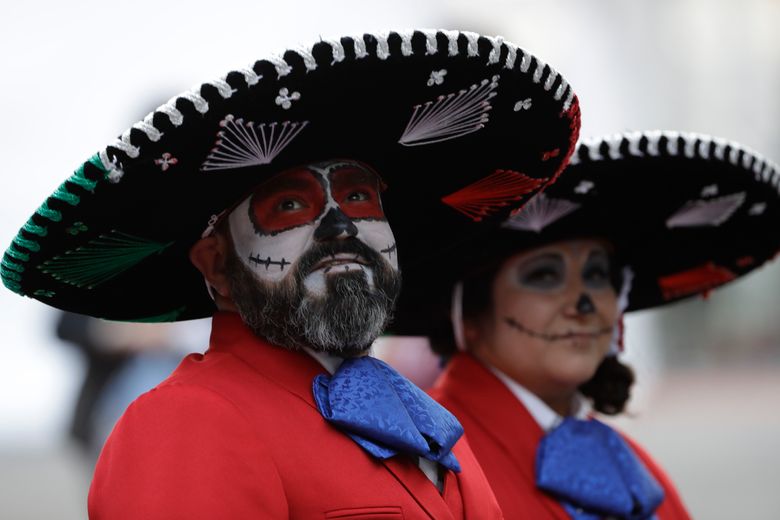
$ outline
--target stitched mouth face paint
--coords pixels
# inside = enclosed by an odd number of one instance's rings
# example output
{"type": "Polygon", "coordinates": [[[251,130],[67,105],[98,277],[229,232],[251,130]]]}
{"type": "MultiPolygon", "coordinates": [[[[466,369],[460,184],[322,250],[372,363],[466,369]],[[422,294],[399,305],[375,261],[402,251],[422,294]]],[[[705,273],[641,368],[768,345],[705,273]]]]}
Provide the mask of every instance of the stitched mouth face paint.
{"type": "Polygon", "coordinates": [[[560,334],[536,332],[525,327],[510,317],[505,317],[504,320],[509,326],[519,331],[532,337],[541,339],[545,341],[557,341],[577,339],[594,339],[603,335],[611,335],[613,331],[614,326],[609,326],[590,332],[584,332],[570,331],[560,334]]]}
{"type": "MultiPolygon", "coordinates": [[[[307,165],[289,170],[261,185],[232,211],[228,217],[230,229],[237,255],[259,280],[279,281],[290,274],[303,254],[318,244],[351,238],[356,239],[377,252],[394,270],[398,269],[393,233],[384,215],[380,197],[383,185],[378,175],[367,167],[355,161],[339,160],[307,165]]],[[[325,277],[349,271],[364,270],[370,283],[372,270],[365,259],[350,253],[341,253],[321,260],[306,276],[306,288],[314,292],[325,291],[325,277]]]]}

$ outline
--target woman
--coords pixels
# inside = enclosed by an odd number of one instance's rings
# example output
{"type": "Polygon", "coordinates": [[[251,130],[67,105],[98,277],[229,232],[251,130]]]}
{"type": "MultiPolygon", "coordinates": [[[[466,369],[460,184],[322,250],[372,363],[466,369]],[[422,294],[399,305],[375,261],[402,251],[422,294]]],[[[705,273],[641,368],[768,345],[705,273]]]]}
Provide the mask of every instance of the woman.
{"type": "MultiPolygon", "coordinates": [[[[408,333],[428,333],[436,350],[451,360],[431,393],[458,417],[507,518],[631,518],[685,519],[690,518],[670,480],[642,448],[594,418],[595,412],[614,416],[624,409],[635,376],[617,358],[622,337],[622,312],[659,305],[707,291],[758,266],[779,250],[780,240],[771,228],[778,216],[777,168],[737,145],[701,136],[655,132],[597,140],[581,145],[561,180],[518,212],[490,240],[461,246],[470,253],[459,269],[451,305],[452,323],[436,327],[400,315],[397,328],[408,333]]],[[[410,282],[418,291],[405,297],[424,305],[430,285],[410,282]]]]}

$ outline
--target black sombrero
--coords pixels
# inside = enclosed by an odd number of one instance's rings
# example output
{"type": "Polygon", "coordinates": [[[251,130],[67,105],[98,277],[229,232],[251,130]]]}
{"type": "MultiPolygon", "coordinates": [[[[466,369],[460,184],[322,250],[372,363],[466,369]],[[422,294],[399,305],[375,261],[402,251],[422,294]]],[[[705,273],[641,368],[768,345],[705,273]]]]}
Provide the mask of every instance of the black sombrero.
{"type": "Polygon", "coordinates": [[[569,84],[550,66],[502,39],[450,31],[415,31],[371,35],[320,42],[256,62],[251,68],[237,70],[170,100],[87,161],[51,195],[21,229],[2,259],[2,281],[9,289],[63,309],[110,319],[138,321],[171,321],[208,316],[214,311],[200,275],[189,263],[188,251],[214,217],[257,185],[289,167],[332,158],[351,158],[376,168],[389,187],[384,196],[385,210],[394,232],[403,268],[436,257],[437,249],[492,222],[500,222],[515,208],[556,179],[574,148],[579,128],[579,104],[569,84]]]}
{"type": "Polygon", "coordinates": [[[776,165],[741,145],[721,139],[692,133],[650,131],[585,140],[579,144],[560,180],[532,199],[491,233],[459,245],[459,262],[452,262],[449,270],[407,273],[395,330],[407,334],[425,334],[426,322],[415,317],[426,306],[447,309],[452,284],[464,273],[527,248],[558,240],[587,236],[604,238],[613,243],[620,260],[633,274],[626,311],[655,307],[710,291],[749,272],[773,258],[780,249],[780,171],[776,165]],[[439,301],[431,304],[432,293],[439,301]]]}

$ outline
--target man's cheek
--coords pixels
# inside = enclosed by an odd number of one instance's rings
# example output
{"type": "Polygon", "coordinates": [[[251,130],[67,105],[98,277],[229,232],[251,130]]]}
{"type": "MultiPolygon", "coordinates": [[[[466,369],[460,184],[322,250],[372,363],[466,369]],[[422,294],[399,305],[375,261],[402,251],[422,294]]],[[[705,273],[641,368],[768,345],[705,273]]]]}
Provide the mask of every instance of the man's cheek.
{"type": "Polygon", "coordinates": [[[378,251],[396,270],[398,267],[396,245],[392,231],[387,221],[379,221],[365,220],[355,222],[359,231],[358,238],[370,247],[378,251]]]}
{"type": "Polygon", "coordinates": [[[269,281],[279,281],[288,275],[308,245],[312,229],[312,225],[306,225],[276,235],[262,236],[255,235],[249,239],[236,244],[236,250],[240,257],[251,270],[259,279],[269,281]]]}

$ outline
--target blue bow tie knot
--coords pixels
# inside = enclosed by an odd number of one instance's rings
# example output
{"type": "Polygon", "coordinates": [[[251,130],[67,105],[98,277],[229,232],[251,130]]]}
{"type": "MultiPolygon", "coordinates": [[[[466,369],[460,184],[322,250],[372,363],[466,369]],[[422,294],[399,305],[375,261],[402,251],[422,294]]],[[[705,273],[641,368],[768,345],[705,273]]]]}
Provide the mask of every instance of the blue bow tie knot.
{"type": "Polygon", "coordinates": [[[580,420],[568,418],[543,438],[537,450],[536,467],[537,486],[559,498],[574,520],[589,520],[606,517],[629,520],[648,520],[654,518],[654,513],[665,497],[663,489],[639,460],[621,436],[607,425],[596,420],[580,420]]]}
{"type": "Polygon", "coordinates": [[[454,416],[412,383],[384,362],[368,356],[346,359],[332,376],[318,375],[313,382],[313,391],[316,404],[323,417],[348,435],[363,448],[377,458],[386,459],[400,453],[416,455],[439,463],[451,470],[459,472],[461,468],[451,450],[463,433],[463,428],[454,416]]]}

